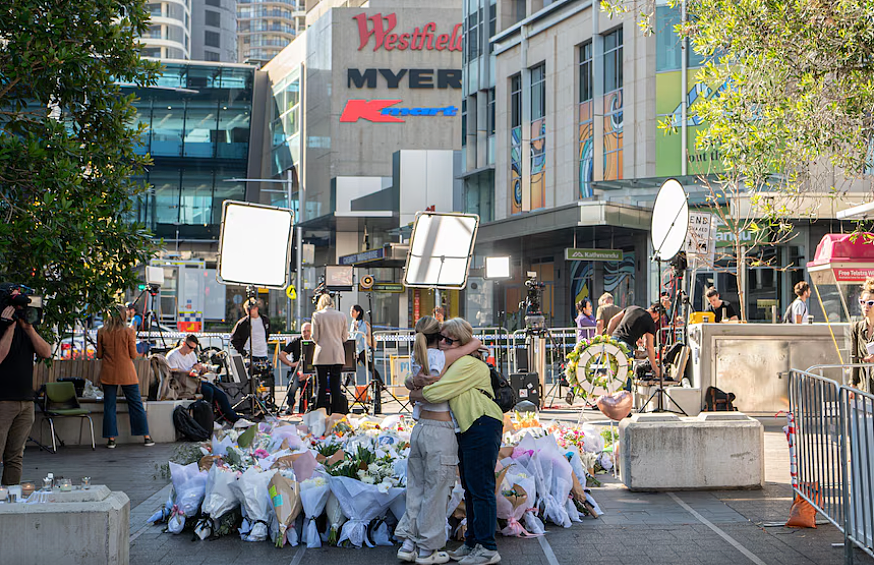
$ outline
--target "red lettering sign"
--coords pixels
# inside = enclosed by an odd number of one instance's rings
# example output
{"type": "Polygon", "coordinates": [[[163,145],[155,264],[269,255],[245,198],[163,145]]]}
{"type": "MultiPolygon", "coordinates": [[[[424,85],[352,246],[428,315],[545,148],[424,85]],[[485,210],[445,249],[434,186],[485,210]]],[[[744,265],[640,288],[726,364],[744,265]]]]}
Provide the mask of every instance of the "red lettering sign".
{"type": "Polygon", "coordinates": [[[364,119],[372,122],[383,123],[403,123],[405,120],[394,116],[381,114],[381,111],[386,108],[402,101],[403,100],[349,100],[340,118],[340,122],[356,122],[360,119],[364,119]]]}
{"type": "Polygon", "coordinates": [[[429,22],[421,27],[415,27],[412,33],[394,33],[393,31],[397,25],[397,17],[395,13],[383,16],[380,12],[372,16],[363,13],[352,17],[357,23],[360,41],[359,50],[363,50],[373,36],[374,40],[373,52],[383,48],[388,51],[395,50],[435,50],[462,51],[462,24],[456,24],[451,34],[442,34],[435,37],[437,26],[435,22],[429,22]]]}

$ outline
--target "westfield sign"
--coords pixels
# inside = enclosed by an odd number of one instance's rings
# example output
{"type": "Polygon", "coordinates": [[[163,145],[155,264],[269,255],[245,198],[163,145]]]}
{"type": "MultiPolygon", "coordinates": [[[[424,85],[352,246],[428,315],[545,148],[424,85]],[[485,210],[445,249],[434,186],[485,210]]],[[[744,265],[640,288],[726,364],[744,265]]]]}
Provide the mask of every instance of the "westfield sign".
{"type": "Polygon", "coordinates": [[[373,37],[374,41],[373,52],[382,48],[388,51],[396,50],[400,51],[413,50],[462,51],[462,24],[455,24],[451,34],[437,34],[437,26],[435,22],[430,22],[420,27],[416,27],[411,31],[399,33],[394,31],[397,26],[397,17],[395,13],[384,16],[380,13],[368,17],[367,13],[352,17],[356,20],[359,33],[360,43],[358,50],[363,50],[373,37]]]}

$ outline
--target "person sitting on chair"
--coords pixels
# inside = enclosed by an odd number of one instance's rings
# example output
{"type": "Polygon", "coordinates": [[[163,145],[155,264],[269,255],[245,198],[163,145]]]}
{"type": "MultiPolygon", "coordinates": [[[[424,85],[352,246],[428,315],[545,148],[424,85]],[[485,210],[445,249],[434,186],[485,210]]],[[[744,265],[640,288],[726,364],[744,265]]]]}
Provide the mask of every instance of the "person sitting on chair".
{"type": "Polygon", "coordinates": [[[208,368],[199,362],[195,351],[199,343],[197,336],[189,333],[180,346],[167,353],[166,358],[171,371],[179,378],[195,378],[200,380],[200,390],[204,399],[212,405],[214,401],[218,404],[221,414],[233,423],[241,418],[233,409],[226,394],[218,387],[200,377],[208,372],[208,368]]]}
{"type": "MultiPolygon", "coordinates": [[[[301,363],[303,358],[302,351],[302,345],[303,341],[311,341],[312,337],[312,324],[306,321],[301,328],[301,336],[292,339],[283,349],[279,354],[279,361],[290,368],[289,373],[289,385],[287,396],[288,414],[293,413],[293,409],[296,392],[302,388],[300,379],[301,375],[301,363]]],[[[309,393],[302,390],[300,399],[299,412],[302,413],[305,411],[305,396],[309,393]]]]}

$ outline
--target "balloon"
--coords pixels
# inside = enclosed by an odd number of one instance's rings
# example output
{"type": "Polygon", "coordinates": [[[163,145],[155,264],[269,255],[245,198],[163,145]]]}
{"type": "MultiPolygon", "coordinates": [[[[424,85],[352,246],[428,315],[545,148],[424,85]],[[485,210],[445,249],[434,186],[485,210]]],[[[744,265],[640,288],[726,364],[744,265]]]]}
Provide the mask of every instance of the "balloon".
{"type": "Polygon", "coordinates": [[[630,414],[632,408],[633,400],[631,393],[623,390],[610,395],[605,395],[598,398],[597,403],[598,408],[604,415],[613,420],[622,420],[630,414]]]}

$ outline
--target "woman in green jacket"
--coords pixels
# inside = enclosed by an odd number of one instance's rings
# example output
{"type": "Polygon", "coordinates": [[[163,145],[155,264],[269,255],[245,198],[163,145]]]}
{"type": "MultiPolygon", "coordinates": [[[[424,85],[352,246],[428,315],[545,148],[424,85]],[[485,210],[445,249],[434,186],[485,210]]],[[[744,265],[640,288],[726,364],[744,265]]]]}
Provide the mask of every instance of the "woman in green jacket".
{"type": "MultiPolygon", "coordinates": [[[[503,414],[492,398],[490,373],[487,365],[475,357],[467,356],[457,361],[446,369],[439,381],[411,394],[412,399],[436,403],[448,401],[459,427],[458,442],[459,472],[464,490],[467,525],[465,544],[448,556],[464,565],[493,565],[501,560],[495,540],[497,522],[495,490],[496,486],[495,470],[503,429],[503,414]]],[[[450,350],[463,346],[473,339],[472,325],[460,318],[454,318],[443,323],[439,346],[441,350],[450,350]]]]}

